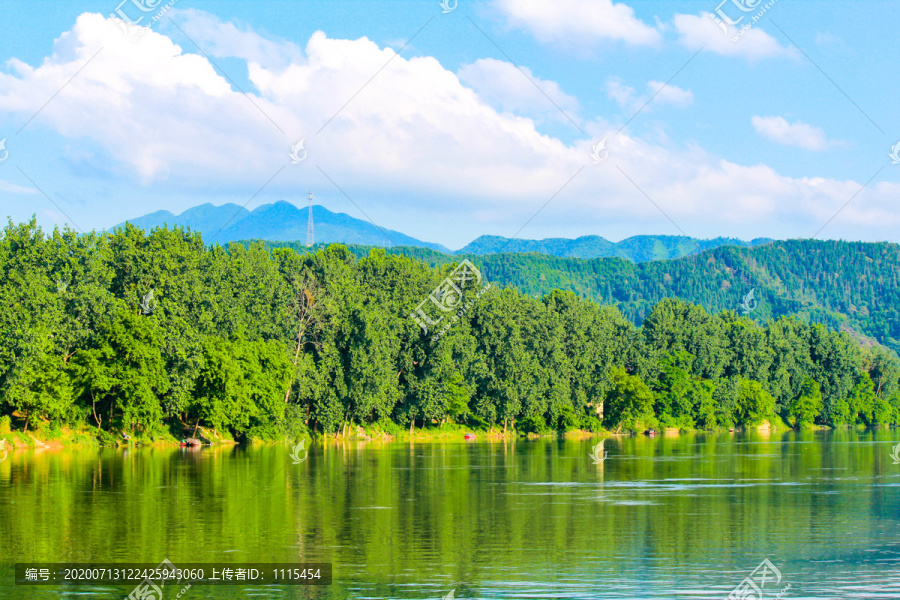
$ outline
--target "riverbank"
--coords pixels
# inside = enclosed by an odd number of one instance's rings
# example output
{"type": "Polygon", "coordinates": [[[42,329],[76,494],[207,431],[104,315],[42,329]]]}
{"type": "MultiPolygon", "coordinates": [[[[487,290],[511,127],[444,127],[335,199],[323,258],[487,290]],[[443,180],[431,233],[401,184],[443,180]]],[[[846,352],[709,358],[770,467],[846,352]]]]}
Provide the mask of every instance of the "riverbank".
{"type": "Polygon", "coordinates": [[[390,441],[475,440],[490,440],[499,441],[522,438],[531,439],[554,437],[575,438],[608,437],[614,435],[607,431],[594,432],[583,430],[574,430],[563,432],[550,432],[542,434],[525,433],[512,429],[504,431],[501,427],[485,428],[477,428],[456,424],[445,424],[410,430],[394,425],[385,427],[376,423],[374,426],[364,427],[357,425],[345,429],[343,433],[333,434],[315,434],[312,438],[320,440],[390,441]]]}
{"type": "MultiPolygon", "coordinates": [[[[40,430],[26,431],[6,429],[0,432],[0,447],[8,451],[35,449],[58,449],[71,446],[93,447],[95,448],[106,447],[153,446],[165,447],[179,446],[181,439],[169,434],[160,434],[152,436],[144,436],[118,435],[86,426],[81,428],[64,427],[56,430],[40,430]]],[[[198,427],[194,435],[206,445],[233,445],[239,443],[229,437],[220,436],[213,431],[198,427]]]]}
{"type": "MultiPolygon", "coordinates": [[[[200,426],[189,435],[201,440],[205,446],[260,445],[273,445],[298,442],[302,439],[323,443],[366,442],[492,441],[507,441],[517,439],[534,440],[552,438],[575,439],[599,439],[644,436],[645,431],[600,431],[574,430],[562,432],[526,433],[513,429],[491,428],[475,428],[457,424],[444,424],[410,430],[396,425],[376,423],[367,427],[355,425],[344,428],[343,432],[326,434],[315,432],[293,439],[238,439],[200,426]]],[[[86,427],[80,429],[64,428],[54,431],[14,431],[0,432],[0,450],[58,449],[71,446],[92,447],[131,447],[135,446],[166,447],[179,446],[181,439],[169,434],[150,436],[119,437],[109,432],[86,427]]],[[[654,434],[669,438],[703,433],[780,432],[796,430],[784,422],[773,424],[766,423],[754,427],[732,428],[718,428],[713,430],[661,428],[654,434]]],[[[804,427],[803,430],[826,430],[832,428],[816,425],[804,427]]]]}
{"type": "MultiPolygon", "coordinates": [[[[609,432],[595,432],[579,430],[541,434],[526,434],[510,429],[505,432],[500,428],[481,429],[452,424],[416,429],[410,431],[398,426],[393,428],[356,426],[345,428],[343,433],[322,434],[317,432],[300,437],[318,442],[375,441],[385,442],[406,441],[448,441],[485,440],[500,441],[524,438],[531,439],[558,437],[573,439],[614,436],[609,432]]],[[[0,445],[7,450],[54,449],[71,446],[100,447],[158,446],[163,447],[178,446],[181,440],[171,435],[140,436],[118,437],[108,432],[86,427],[82,429],[63,428],[56,431],[11,431],[0,434],[0,445]]],[[[201,440],[205,446],[222,446],[242,444],[255,445],[268,445],[299,441],[299,439],[286,440],[258,439],[251,438],[238,440],[200,426],[192,436],[201,440]]]]}

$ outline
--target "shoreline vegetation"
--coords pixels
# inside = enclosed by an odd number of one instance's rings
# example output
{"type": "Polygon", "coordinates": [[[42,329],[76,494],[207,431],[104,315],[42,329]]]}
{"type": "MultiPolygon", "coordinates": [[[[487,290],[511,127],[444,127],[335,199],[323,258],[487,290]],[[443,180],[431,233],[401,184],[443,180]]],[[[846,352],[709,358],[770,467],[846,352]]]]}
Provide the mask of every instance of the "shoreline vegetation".
{"type": "Polygon", "coordinates": [[[558,289],[537,298],[472,277],[450,287],[457,264],[434,266],[376,249],[360,259],[340,244],[304,254],[263,244],[207,246],[196,232],[158,227],[149,233],[129,225],[111,233],[79,234],[67,229],[45,234],[33,221],[7,225],[0,236],[0,436],[15,444],[167,444],[202,435],[213,444],[352,438],[430,439],[448,432],[474,432],[477,438],[566,434],[614,435],[658,431],[738,430],[770,425],[778,430],[900,425],[900,358],[881,345],[862,345],[846,333],[792,316],[758,322],[731,309],[715,314],[682,299],[667,297],[654,304],[638,328],[613,305],[602,305],[558,289]],[[457,312],[424,314],[417,309],[450,303],[457,312]]]}
{"type": "MultiPolygon", "coordinates": [[[[313,431],[309,438],[277,440],[251,439],[243,443],[251,445],[290,445],[303,439],[315,444],[331,444],[340,445],[352,442],[388,443],[393,442],[448,442],[479,441],[502,442],[547,439],[589,439],[604,440],[612,438],[635,436],[647,436],[646,432],[628,432],[618,433],[575,430],[546,433],[521,433],[509,429],[505,434],[501,429],[489,430],[455,427],[445,427],[432,427],[418,430],[411,435],[405,431],[389,434],[381,430],[365,429],[361,427],[345,435],[339,433],[327,435],[313,431]]],[[[105,443],[89,427],[77,431],[65,429],[48,438],[39,434],[16,431],[0,435],[0,452],[11,454],[17,451],[36,450],[59,450],[65,448],[112,448],[125,449],[137,447],[179,447],[181,441],[170,436],[164,438],[119,440],[114,444],[105,443]]],[[[714,435],[754,432],[765,434],[797,430],[784,423],[774,426],[766,423],[761,425],[747,428],[685,429],[670,428],[656,433],[660,437],[671,438],[685,435],[710,434],[714,435]]],[[[203,442],[202,447],[228,447],[242,444],[233,439],[216,435],[212,432],[202,432],[198,438],[203,442]]],[[[814,425],[804,428],[804,431],[829,431],[831,427],[814,425]]],[[[857,426],[856,430],[865,430],[865,426],[857,426]]]]}

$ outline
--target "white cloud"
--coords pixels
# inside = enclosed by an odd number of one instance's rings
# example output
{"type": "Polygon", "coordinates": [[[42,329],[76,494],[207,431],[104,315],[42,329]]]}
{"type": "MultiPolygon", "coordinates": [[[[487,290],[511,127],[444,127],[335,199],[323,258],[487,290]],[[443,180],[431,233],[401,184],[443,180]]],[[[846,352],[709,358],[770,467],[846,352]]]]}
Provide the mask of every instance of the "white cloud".
{"type": "Polygon", "coordinates": [[[622,80],[616,77],[609,77],[605,84],[608,97],[616,102],[620,107],[626,107],[634,104],[636,95],[636,89],[623,83],[622,80]]]}
{"type": "Polygon", "coordinates": [[[563,92],[556,82],[537,78],[526,66],[520,71],[513,64],[485,57],[460,68],[457,74],[462,82],[476,91],[481,98],[499,107],[504,111],[528,115],[551,113],[565,119],[564,115],[559,113],[560,108],[573,120],[580,107],[576,98],[563,92]]]}
{"type": "Polygon", "coordinates": [[[810,150],[823,150],[836,144],[827,139],[825,133],[819,128],[798,121],[791,123],[779,116],[764,117],[754,116],[751,121],[757,133],[779,144],[798,147],[810,150]]]}
{"type": "Polygon", "coordinates": [[[657,94],[652,102],[667,103],[682,107],[688,106],[693,103],[693,93],[689,90],[685,90],[669,83],[667,86],[664,82],[654,81],[650,80],[647,85],[649,95],[657,94]]]}
{"type": "Polygon", "coordinates": [[[0,181],[0,191],[12,194],[38,194],[37,190],[33,189],[33,188],[21,186],[16,184],[1,180],[0,181]]]}
{"type": "Polygon", "coordinates": [[[608,97],[612,99],[620,106],[632,111],[642,107],[652,98],[652,102],[646,105],[649,110],[654,104],[670,104],[681,107],[689,106],[693,101],[693,93],[689,90],[685,90],[672,84],[666,85],[662,82],[650,80],[646,85],[647,93],[639,97],[634,88],[625,84],[619,78],[609,77],[605,85],[608,97]]]}
{"type": "MultiPolygon", "coordinates": [[[[369,185],[439,193],[454,188],[466,194],[513,198],[556,183],[555,174],[576,155],[559,140],[538,134],[531,119],[499,113],[432,57],[397,58],[361,91],[360,87],[394,55],[394,50],[382,49],[367,39],[335,40],[318,31],[308,41],[300,59],[277,71],[248,61],[249,99],[232,87],[203,56],[187,53],[161,33],[147,32],[138,44],[127,42],[116,26],[98,14],[81,14],[71,32],[63,35],[68,51],[56,51],[37,68],[22,66],[17,75],[0,73],[0,109],[27,117],[49,98],[102,47],[101,53],[35,119],[69,138],[84,138],[98,143],[146,184],[163,181],[194,188],[233,189],[235,184],[257,189],[287,162],[287,151],[302,136],[310,157],[297,169],[286,169],[272,185],[287,187],[308,179],[316,164],[349,171],[351,179],[364,178],[369,185]],[[318,136],[316,132],[350,99],[354,98],[318,136]]],[[[207,27],[207,36],[230,35],[226,27],[207,27]]],[[[550,91],[571,108],[573,100],[550,85],[550,91]]],[[[257,47],[246,41],[232,50],[257,47]]]]}
{"type": "Polygon", "coordinates": [[[201,10],[187,8],[173,10],[166,14],[171,17],[187,32],[196,44],[211,56],[237,58],[275,69],[284,67],[291,63],[302,59],[302,50],[291,42],[270,40],[259,35],[247,27],[242,27],[230,22],[223,22],[214,16],[201,10]]]}
{"type": "Polygon", "coordinates": [[[679,43],[691,50],[704,49],[721,55],[742,57],[751,60],[781,56],[795,56],[793,48],[783,46],[756,25],[743,32],[739,39],[733,40],[737,32],[732,25],[726,35],[714,21],[710,13],[703,13],[698,16],[694,15],[678,14],[674,17],[674,27],[680,36],[679,43]]]}
{"type": "Polygon", "coordinates": [[[493,5],[503,13],[511,25],[526,29],[542,42],[590,42],[607,39],[618,40],[637,45],[658,44],[661,39],[660,32],[636,18],[632,8],[622,3],[616,4],[611,0],[496,0],[493,5]]]}
{"type": "MultiPolygon", "coordinates": [[[[316,31],[288,66],[277,68],[247,60],[250,100],[233,88],[202,55],[186,53],[166,36],[151,31],[133,45],[99,14],[84,14],[37,68],[20,63],[11,73],[0,73],[0,110],[25,121],[101,48],[105,49],[28,125],[51,128],[75,145],[91,143],[95,152],[78,152],[81,162],[111,160],[123,183],[132,178],[144,184],[126,192],[118,182],[109,197],[93,200],[119,210],[122,194],[163,199],[174,195],[191,204],[157,206],[179,212],[190,205],[246,193],[247,200],[277,173],[258,201],[270,201],[314,186],[333,191],[316,166],[330,175],[382,225],[458,248],[480,233],[511,234],[555,194],[560,193],[521,235],[534,236],[550,223],[554,234],[607,233],[613,225],[629,233],[678,233],[617,168],[625,172],[689,235],[810,236],[860,189],[858,181],[785,177],[766,165],[742,166],[710,155],[699,148],[683,148],[610,133],[616,129],[602,118],[582,125],[592,137],[569,144],[536,131],[534,120],[509,112],[502,113],[432,57],[396,58],[364,88],[359,88],[395,54],[365,38],[341,41],[316,31]],[[289,165],[288,150],[301,137],[305,137],[309,156],[301,165],[289,165]],[[608,137],[609,160],[597,166],[590,160],[591,144],[608,137]],[[401,222],[411,214],[422,215],[415,228],[401,222]]],[[[884,183],[871,186],[840,214],[826,233],[865,227],[884,238],[893,239],[900,217],[891,207],[900,185],[884,183]]],[[[516,112],[538,101],[511,94],[505,96],[482,80],[480,90],[516,112]]],[[[514,76],[506,63],[484,61],[467,74],[514,76]]],[[[249,39],[231,50],[261,56],[252,49],[266,47],[249,39]]],[[[562,102],[576,102],[548,81],[540,82],[562,102]]],[[[150,201],[131,206],[126,218],[151,211],[150,201]]],[[[669,101],[688,102],[690,92],[674,88],[669,101]]],[[[209,35],[229,35],[226,28],[213,26],[209,35]]],[[[94,226],[75,214],[82,226],[94,226]]],[[[659,83],[648,82],[648,95],[659,83]]]]}

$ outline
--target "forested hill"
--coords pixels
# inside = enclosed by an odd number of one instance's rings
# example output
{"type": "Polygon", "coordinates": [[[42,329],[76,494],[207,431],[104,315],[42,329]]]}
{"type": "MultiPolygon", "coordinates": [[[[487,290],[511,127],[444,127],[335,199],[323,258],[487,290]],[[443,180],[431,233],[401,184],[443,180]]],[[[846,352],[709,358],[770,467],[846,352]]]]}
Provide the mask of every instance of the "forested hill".
{"type": "MultiPolygon", "coordinates": [[[[663,298],[678,297],[700,305],[712,312],[731,309],[740,312],[745,297],[752,289],[754,302],[748,302],[749,316],[758,321],[790,315],[825,324],[833,329],[847,331],[864,342],[869,338],[900,352],[900,246],[892,243],[872,243],[819,240],[786,240],[749,248],[722,246],[700,254],[677,259],[636,264],[620,258],[581,259],[533,254],[501,254],[469,257],[490,281],[505,286],[512,286],[532,297],[540,297],[554,289],[566,290],[603,304],[616,304],[625,316],[639,326],[653,305],[663,298]]],[[[461,260],[459,256],[447,255],[421,248],[393,248],[391,252],[424,261],[434,266],[461,260]]],[[[357,256],[367,255],[369,248],[350,246],[357,256]]],[[[306,250],[294,244],[275,244],[306,250]]]]}
{"type": "Polygon", "coordinates": [[[677,297],[696,303],[713,312],[730,309],[740,311],[745,296],[752,290],[757,304],[749,314],[756,320],[792,315],[823,323],[834,329],[846,329],[872,338],[900,352],[900,247],[896,244],[806,240],[789,240],[754,248],[721,247],[699,255],[675,260],[636,264],[616,259],[567,260],[531,255],[499,255],[483,259],[485,275],[493,281],[514,286],[534,297],[555,288],[570,290],[605,304],[618,304],[621,312],[639,324],[661,298],[677,297]]]}
{"type": "Polygon", "coordinates": [[[458,255],[485,255],[501,253],[521,253],[534,252],[553,256],[579,258],[598,258],[617,257],[640,263],[649,261],[678,258],[701,252],[724,245],[743,246],[756,246],[774,241],[768,238],[760,238],[747,242],[734,238],[697,239],[685,236],[653,235],[643,235],[630,237],[619,242],[612,242],[596,235],[580,237],[576,239],[554,238],[541,240],[515,239],[484,235],[454,253],[458,255]]]}

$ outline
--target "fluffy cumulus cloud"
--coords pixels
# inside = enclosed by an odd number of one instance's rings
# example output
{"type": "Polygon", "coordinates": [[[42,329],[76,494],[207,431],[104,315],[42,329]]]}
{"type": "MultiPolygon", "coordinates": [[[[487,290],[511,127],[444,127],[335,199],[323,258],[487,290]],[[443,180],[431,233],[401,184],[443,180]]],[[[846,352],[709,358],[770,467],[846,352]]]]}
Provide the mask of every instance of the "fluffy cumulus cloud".
{"type": "Polygon", "coordinates": [[[684,107],[693,103],[693,93],[689,90],[685,90],[672,84],[667,85],[663,82],[650,80],[646,85],[647,93],[639,96],[634,88],[623,83],[621,79],[614,77],[609,77],[605,84],[608,97],[613,100],[621,107],[632,110],[636,110],[646,105],[646,109],[652,110],[652,106],[648,102],[652,97],[653,105],[670,104],[680,107],[684,107]]]}
{"type": "MultiPolygon", "coordinates": [[[[318,31],[301,47],[287,47],[292,60],[279,64],[271,43],[248,31],[229,45],[232,30],[203,14],[203,30],[209,46],[247,62],[247,95],[235,88],[203,55],[186,50],[161,33],[149,32],[136,44],[125,40],[113,24],[97,14],[84,14],[57,42],[54,52],[35,68],[14,59],[11,72],[0,74],[0,110],[26,120],[90,60],[87,65],[28,127],[44,126],[73,141],[89,140],[97,152],[80,155],[80,161],[111,160],[118,181],[134,181],[143,195],[160,183],[187,198],[200,190],[209,197],[239,189],[250,195],[277,173],[270,189],[304,190],[319,167],[368,208],[377,194],[392,198],[380,214],[399,215],[415,211],[458,224],[460,233],[442,236],[407,228],[409,233],[458,247],[482,233],[511,234],[559,191],[557,197],[521,235],[605,233],[612,222],[628,233],[678,233],[644,193],[689,235],[809,236],[860,190],[859,182],[785,177],[766,165],[741,165],[721,160],[699,148],[655,144],[628,134],[613,135],[617,127],[601,118],[582,124],[591,137],[570,143],[539,132],[535,120],[523,115],[541,100],[531,84],[513,65],[482,59],[454,74],[432,57],[403,58],[367,39],[334,39],[318,31]],[[309,155],[300,165],[289,165],[289,148],[302,137],[309,155]],[[609,159],[593,165],[590,146],[606,136],[609,159]],[[491,77],[507,82],[513,91],[505,93],[491,77]],[[364,87],[360,87],[390,60],[390,64],[364,87]]],[[[870,188],[842,212],[833,225],[896,227],[900,219],[890,205],[900,186],[883,183],[870,188]]],[[[551,82],[534,78],[561,107],[577,111],[577,101],[551,82]]],[[[193,34],[194,12],[176,19],[185,33],[193,34]]],[[[689,102],[691,93],[673,87],[668,102],[689,102]]],[[[647,94],[657,91],[659,82],[648,83],[647,94]]]]}
{"type": "Polygon", "coordinates": [[[798,121],[791,123],[779,116],[764,117],[755,116],[750,120],[758,134],[779,144],[798,147],[810,150],[823,150],[834,145],[837,142],[829,141],[821,129],[798,121]]]}
{"type": "MultiPolygon", "coordinates": [[[[92,139],[146,183],[168,180],[196,186],[262,183],[288,161],[287,149],[303,136],[309,156],[303,170],[316,163],[367,178],[371,185],[397,185],[429,191],[461,186],[466,194],[478,191],[496,197],[517,197],[525,190],[548,184],[576,153],[558,141],[538,133],[530,119],[498,113],[431,57],[404,59],[366,39],[335,40],[318,31],[298,54],[303,58],[277,70],[246,58],[253,89],[241,94],[204,56],[188,52],[160,33],[148,31],[136,44],[125,39],[114,24],[97,14],[83,14],[58,43],[57,51],[37,69],[14,60],[15,74],[0,74],[0,110],[29,114],[60,89],[71,76],[96,54],[84,70],[66,86],[60,100],[49,103],[36,119],[67,137],[92,139]],[[390,59],[392,64],[360,92],[360,86],[390,59]]],[[[202,25],[207,37],[229,34],[226,27],[210,27],[207,16],[202,25]]],[[[179,25],[190,35],[194,32],[190,17],[179,25]]],[[[255,46],[245,43],[228,47],[228,53],[255,46]]],[[[292,172],[278,178],[289,183],[292,172]]]]}
{"type": "Polygon", "coordinates": [[[549,113],[562,119],[566,118],[560,111],[574,119],[579,109],[579,104],[576,98],[563,92],[556,82],[537,77],[526,67],[517,68],[513,64],[491,58],[483,58],[460,68],[457,74],[463,83],[477,92],[480,97],[504,111],[525,115],[541,115],[549,113]]]}
{"type": "Polygon", "coordinates": [[[657,81],[651,81],[647,83],[648,92],[651,96],[656,95],[654,101],[671,104],[682,107],[687,106],[693,103],[693,93],[689,90],[685,90],[672,84],[667,85],[663,82],[657,81]]]}
{"type": "MultiPolygon", "coordinates": [[[[740,30],[719,18],[715,19],[710,13],[692,14],[675,14],[671,24],[651,26],[638,19],[630,6],[608,0],[494,0],[493,6],[501,13],[509,25],[527,30],[540,42],[589,44],[602,40],[616,40],[635,45],[658,45],[662,40],[662,31],[674,30],[680,44],[692,50],[704,49],[725,56],[743,57],[750,60],[795,55],[794,49],[780,44],[756,24],[745,30],[740,30]]],[[[738,13],[727,17],[742,27],[749,25],[755,13],[738,13]]]]}
{"type": "Polygon", "coordinates": [[[750,60],[754,60],[784,56],[795,56],[795,51],[791,48],[780,44],[757,24],[742,32],[737,39],[738,31],[732,26],[727,27],[727,33],[715,22],[710,13],[703,13],[699,15],[677,14],[673,20],[674,28],[679,36],[679,42],[688,49],[710,51],[725,56],[741,57],[750,60]]]}
{"type": "Polygon", "coordinates": [[[646,24],[636,17],[632,8],[622,3],[615,3],[611,0],[555,0],[551,2],[544,0],[495,0],[494,5],[506,18],[511,25],[527,29],[539,40],[547,42],[589,42],[600,39],[617,40],[639,45],[656,44],[662,39],[658,30],[646,24]]]}
{"type": "Polygon", "coordinates": [[[257,34],[247,27],[242,27],[230,22],[223,22],[213,15],[200,10],[189,8],[177,10],[178,20],[189,24],[191,40],[210,54],[217,57],[236,58],[271,68],[282,68],[303,58],[302,49],[290,42],[270,40],[257,34]]]}

